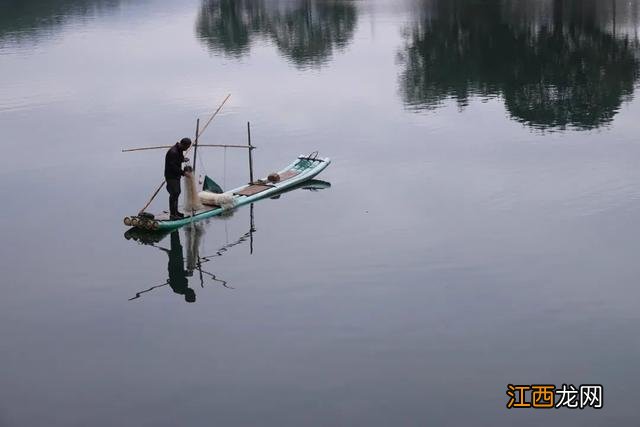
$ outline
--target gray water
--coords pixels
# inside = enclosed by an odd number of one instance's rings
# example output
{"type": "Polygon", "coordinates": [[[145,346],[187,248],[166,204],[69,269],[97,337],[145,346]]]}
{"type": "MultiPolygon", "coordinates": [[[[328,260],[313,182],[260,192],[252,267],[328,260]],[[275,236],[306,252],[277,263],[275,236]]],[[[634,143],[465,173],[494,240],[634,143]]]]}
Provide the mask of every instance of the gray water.
{"type": "MultiPolygon", "coordinates": [[[[0,124],[5,152],[0,158],[2,298],[0,302],[0,426],[503,426],[511,425],[628,426],[640,424],[634,381],[640,376],[638,260],[640,204],[639,45],[640,5],[637,1],[517,0],[348,1],[114,0],[8,1],[0,3],[0,124]],[[251,121],[257,174],[263,176],[316,149],[334,163],[318,177],[332,185],[317,191],[296,190],[236,211],[150,245],[126,238],[122,218],[138,211],[162,179],[163,151],[121,154],[122,148],[169,144],[194,133],[196,116],[206,117],[229,92],[233,97],[203,136],[203,143],[244,144],[247,121],[251,121]],[[603,384],[604,409],[506,409],[506,384],[603,384]],[[202,282],[197,270],[186,280],[196,299],[192,304],[166,284],[177,257],[193,257],[194,242],[205,259],[202,282]]],[[[200,150],[205,171],[228,189],[247,181],[246,152],[239,150],[200,150]]],[[[166,209],[164,189],[151,209],[166,209]]]]}

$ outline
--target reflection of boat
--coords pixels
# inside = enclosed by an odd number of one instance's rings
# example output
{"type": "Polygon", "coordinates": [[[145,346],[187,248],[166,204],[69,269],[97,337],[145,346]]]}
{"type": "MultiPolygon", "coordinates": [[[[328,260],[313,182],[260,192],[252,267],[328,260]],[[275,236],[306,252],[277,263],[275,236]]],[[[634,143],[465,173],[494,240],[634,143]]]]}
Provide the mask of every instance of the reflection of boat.
{"type": "Polygon", "coordinates": [[[131,228],[125,232],[124,236],[126,240],[133,240],[139,243],[151,245],[158,243],[164,239],[170,232],[166,230],[162,231],[145,230],[138,228],[131,228]]]}
{"type": "Polygon", "coordinates": [[[324,189],[327,189],[331,187],[331,185],[329,182],[321,180],[314,180],[316,179],[302,183],[299,187],[293,188],[292,187],[292,191],[294,189],[300,188],[305,190],[316,191],[324,189]]]}
{"type": "MultiPolygon", "coordinates": [[[[125,240],[132,240],[142,244],[153,245],[161,242],[165,237],[169,235],[170,230],[147,230],[135,227],[132,227],[124,233],[125,240]]],[[[275,199],[286,193],[300,189],[311,191],[317,191],[330,188],[332,183],[322,180],[310,179],[281,191],[273,195],[271,198],[275,199]]],[[[251,204],[250,214],[252,223],[253,224],[253,204],[251,204]]],[[[249,232],[240,239],[243,241],[249,236],[249,232]]],[[[251,229],[255,228],[251,224],[251,229]]]]}
{"type": "Polygon", "coordinates": [[[170,232],[150,232],[133,228],[124,234],[126,239],[133,239],[152,246],[168,254],[168,278],[164,283],[136,292],[135,296],[129,299],[130,301],[138,299],[143,295],[157,289],[169,286],[175,294],[183,295],[186,302],[196,302],[196,292],[189,284],[189,278],[193,278],[195,270],[197,271],[201,287],[204,288],[205,276],[227,288],[232,289],[225,280],[220,279],[214,274],[203,269],[201,264],[211,261],[212,257],[221,256],[229,249],[244,242],[249,238],[251,242],[251,248],[253,248],[253,234],[256,230],[253,221],[253,205],[251,205],[250,214],[250,229],[235,242],[229,243],[222,247],[213,255],[204,257],[200,256],[200,248],[204,230],[201,224],[195,223],[183,229],[186,239],[186,257],[183,253],[183,248],[180,237],[180,230],[174,230],[170,232]],[[167,235],[171,236],[169,249],[154,244],[164,239],[167,235]]]}
{"type": "MultiPolygon", "coordinates": [[[[156,248],[168,254],[168,278],[163,284],[157,285],[136,293],[136,295],[128,300],[139,299],[143,294],[162,287],[168,286],[172,289],[174,293],[184,296],[185,302],[192,303],[196,301],[196,293],[189,285],[189,279],[193,274],[193,268],[190,269],[188,261],[186,270],[185,268],[183,250],[179,234],[179,230],[175,230],[171,233],[170,246],[170,250],[159,246],[156,248]]],[[[188,240],[187,253],[187,260],[189,260],[189,253],[194,250],[188,240]]],[[[198,242],[194,243],[197,247],[198,242]]]]}
{"type": "Polygon", "coordinates": [[[326,181],[312,179],[299,184],[271,196],[271,199],[279,199],[282,195],[291,191],[297,190],[299,189],[311,191],[318,191],[324,189],[330,188],[331,184],[326,181]]]}
{"type": "MultiPolygon", "coordinates": [[[[298,159],[278,173],[279,181],[273,182],[266,179],[257,181],[231,190],[226,193],[233,196],[235,206],[239,206],[254,202],[260,199],[273,196],[301,184],[307,183],[326,168],[331,162],[330,158],[319,159],[321,158],[300,156],[298,159]]],[[[204,208],[196,211],[192,214],[178,220],[171,220],[167,213],[152,216],[142,215],[124,218],[125,224],[140,229],[162,231],[175,229],[196,221],[219,215],[225,212],[223,208],[215,206],[205,206],[204,208]]]]}
{"type": "MultiPolygon", "coordinates": [[[[127,231],[124,236],[126,240],[133,240],[139,243],[155,247],[169,255],[169,279],[164,283],[153,286],[138,292],[130,300],[137,300],[144,294],[163,287],[170,286],[175,293],[184,295],[186,302],[195,302],[195,291],[189,287],[188,278],[194,277],[194,272],[198,273],[201,287],[204,288],[205,276],[227,288],[233,289],[226,281],[219,278],[214,274],[203,269],[203,264],[211,262],[216,258],[224,255],[232,248],[248,241],[250,254],[253,254],[253,242],[256,229],[254,219],[254,204],[251,202],[249,211],[250,221],[248,230],[236,240],[225,244],[214,252],[204,256],[200,255],[201,242],[205,233],[202,223],[192,223],[180,230],[145,230],[138,228],[132,228],[127,231]],[[186,238],[186,256],[183,256],[179,234],[182,230],[186,238]],[[157,245],[171,234],[171,249],[165,248],[157,245]]],[[[278,196],[297,189],[304,189],[314,191],[330,188],[331,184],[325,181],[310,179],[279,192],[278,196]]]]}

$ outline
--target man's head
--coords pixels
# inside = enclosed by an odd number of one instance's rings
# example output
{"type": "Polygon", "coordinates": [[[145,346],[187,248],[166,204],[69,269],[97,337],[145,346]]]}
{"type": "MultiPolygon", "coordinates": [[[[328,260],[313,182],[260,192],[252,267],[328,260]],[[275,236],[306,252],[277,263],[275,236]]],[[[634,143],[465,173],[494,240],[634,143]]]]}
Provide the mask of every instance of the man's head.
{"type": "Polygon", "coordinates": [[[186,150],[191,146],[192,142],[190,138],[182,138],[179,143],[181,149],[184,151],[186,150]]]}

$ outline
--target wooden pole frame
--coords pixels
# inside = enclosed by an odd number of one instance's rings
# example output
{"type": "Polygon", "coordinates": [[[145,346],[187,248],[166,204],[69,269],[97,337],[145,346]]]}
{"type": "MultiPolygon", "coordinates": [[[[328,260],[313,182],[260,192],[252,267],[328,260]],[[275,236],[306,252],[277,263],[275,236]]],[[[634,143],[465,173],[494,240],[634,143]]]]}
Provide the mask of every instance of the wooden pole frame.
{"type": "MultiPolygon", "coordinates": [[[[228,94],[218,108],[209,119],[203,128],[199,133],[202,134],[211,122],[217,115],[229,98],[230,98],[231,94],[228,94]]],[[[165,184],[166,180],[163,180],[158,189],[154,192],[152,196],[145,206],[139,211],[139,215],[145,211],[145,210],[151,203],[155,198],[164,184],[165,184]]],[[[197,122],[199,123],[199,118],[197,122]]]]}
{"type": "MultiPolygon", "coordinates": [[[[250,147],[248,145],[230,144],[198,144],[199,147],[216,148],[244,148],[246,149],[250,147]]],[[[151,150],[160,149],[167,149],[172,147],[172,145],[163,145],[161,146],[155,146],[138,148],[122,149],[121,152],[131,152],[151,150]]],[[[256,147],[252,147],[255,149],[256,147]]]]}
{"type": "Polygon", "coordinates": [[[251,133],[250,122],[247,122],[247,128],[248,144],[249,166],[250,181],[248,182],[252,185],[254,181],[253,168],[253,161],[252,152],[254,148],[251,143],[251,133]]]}
{"type": "Polygon", "coordinates": [[[192,167],[194,176],[195,176],[196,168],[197,150],[198,146],[199,132],[200,123],[200,119],[198,117],[196,124],[195,139],[194,146],[193,165],[192,167]]]}

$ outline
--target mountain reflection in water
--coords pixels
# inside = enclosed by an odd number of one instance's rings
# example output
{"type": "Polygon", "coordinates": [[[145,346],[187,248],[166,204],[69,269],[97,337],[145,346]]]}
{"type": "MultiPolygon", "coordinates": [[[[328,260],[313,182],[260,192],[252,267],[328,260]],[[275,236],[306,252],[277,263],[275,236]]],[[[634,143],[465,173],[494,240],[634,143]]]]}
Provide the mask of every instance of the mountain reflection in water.
{"type": "Polygon", "coordinates": [[[49,39],[53,32],[62,28],[70,21],[103,14],[115,10],[122,4],[123,0],[42,0],[38,1],[26,0],[1,0],[0,5],[0,47],[4,44],[14,43],[18,44],[27,43],[33,44],[43,40],[49,39]]]}

